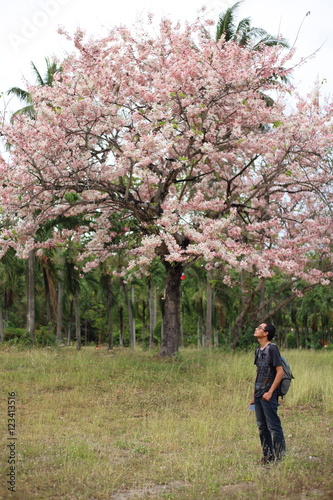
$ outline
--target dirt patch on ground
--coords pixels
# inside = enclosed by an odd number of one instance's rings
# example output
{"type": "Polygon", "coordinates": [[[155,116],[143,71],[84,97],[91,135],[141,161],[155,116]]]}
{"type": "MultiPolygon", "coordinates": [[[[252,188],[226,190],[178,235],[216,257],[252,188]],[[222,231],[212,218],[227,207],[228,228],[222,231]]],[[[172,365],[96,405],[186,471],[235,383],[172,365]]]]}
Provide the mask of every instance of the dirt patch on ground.
{"type": "Polygon", "coordinates": [[[236,484],[223,486],[220,490],[221,498],[233,498],[233,495],[238,495],[238,498],[240,498],[239,495],[243,495],[243,498],[250,498],[255,492],[255,486],[252,484],[244,482],[236,484]]]}
{"type": "Polygon", "coordinates": [[[151,497],[155,497],[160,494],[166,494],[174,492],[175,490],[179,490],[190,486],[189,484],[183,481],[173,481],[163,485],[148,485],[142,488],[137,488],[125,491],[119,491],[111,495],[110,500],[118,500],[141,499],[145,499],[151,497]]]}
{"type": "Polygon", "coordinates": [[[306,492],[303,492],[298,495],[294,497],[291,498],[294,500],[303,500],[319,498],[322,500],[331,500],[333,497],[333,492],[326,492],[316,489],[314,490],[310,490],[306,492]]]}

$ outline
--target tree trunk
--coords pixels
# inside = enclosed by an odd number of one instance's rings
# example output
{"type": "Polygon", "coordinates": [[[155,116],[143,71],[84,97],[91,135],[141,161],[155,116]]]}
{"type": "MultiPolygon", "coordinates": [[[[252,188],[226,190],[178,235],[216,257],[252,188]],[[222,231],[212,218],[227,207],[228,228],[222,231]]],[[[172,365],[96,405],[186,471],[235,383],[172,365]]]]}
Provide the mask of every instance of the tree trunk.
{"type": "Polygon", "coordinates": [[[154,343],[154,333],[156,324],[157,304],[156,289],[156,285],[152,285],[151,280],[149,279],[148,283],[148,287],[149,293],[148,291],[149,311],[149,346],[151,349],[154,343]]]}
{"type": "Polygon", "coordinates": [[[67,345],[70,346],[72,337],[73,323],[73,299],[71,298],[70,300],[69,315],[68,333],[67,336],[67,345]]]}
{"type": "Polygon", "coordinates": [[[113,306],[112,295],[111,276],[107,274],[106,279],[107,303],[108,313],[108,347],[110,350],[113,349],[113,306]]]}
{"type": "Polygon", "coordinates": [[[208,348],[212,347],[212,299],[211,272],[207,270],[207,274],[206,297],[206,322],[205,343],[205,347],[208,348]]]}
{"type": "MultiPolygon", "coordinates": [[[[261,315],[263,315],[265,307],[265,278],[261,277],[260,280],[260,300],[259,311],[261,315]]],[[[258,319],[259,322],[260,320],[260,318],[256,318],[258,319]]]]}
{"type": "Polygon", "coordinates": [[[43,277],[44,283],[45,292],[46,312],[46,319],[48,326],[52,321],[52,311],[51,300],[49,283],[47,274],[46,270],[44,266],[42,266],[43,277]]]}
{"type": "Polygon", "coordinates": [[[84,324],[85,325],[84,330],[84,345],[87,346],[88,340],[88,321],[89,320],[85,319],[84,324]]]}
{"type": "Polygon", "coordinates": [[[58,283],[58,287],[57,308],[57,319],[56,340],[59,345],[62,341],[63,316],[63,297],[64,293],[63,278],[63,269],[59,272],[58,283]]]}
{"type": "Polygon", "coordinates": [[[154,334],[157,321],[157,287],[154,283],[153,290],[153,336],[154,334]]]}
{"type": "Polygon", "coordinates": [[[119,346],[122,347],[124,346],[124,318],[123,311],[123,307],[122,304],[119,308],[119,319],[120,327],[119,342],[119,346]]]}
{"type": "Polygon", "coordinates": [[[28,268],[27,285],[27,329],[30,336],[31,340],[34,345],[36,344],[35,329],[35,252],[33,249],[29,252],[27,264],[28,268]]]}
{"type": "Polygon", "coordinates": [[[132,341],[133,349],[136,345],[136,331],[135,312],[135,298],[134,287],[132,284],[131,291],[131,301],[132,319],[132,341]]]}
{"type": "Polygon", "coordinates": [[[218,331],[216,327],[214,327],[214,347],[218,347],[219,346],[218,331]]]}
{"type": "Polygon", "coordinates": [[[2,310],[0,307],[0,342],[2,343],[4,340],[4,324],[2,310]]]}
{"type": "Polygon", "coordinates": [[[183,302],[181,299],[181,303],[180,305],[181,309],[180,322],[180,344],[181,348],[184,348],[185,343],[184,338],[184,308],[182,301],[183,302]]]}
{"type": "Polygon", "coordinates": [[[163,335],[162,346],[160,352],[160,356],[165,357],[177,354],[180,336],[180,291],[181,277],[183,269],[183,265],[180,263],[172,263],[164,262],[167,273],[165,295],[164,317],[163,322],[163,335]]]}
{"type": "Polygon", "coordinates": [[[200,315],[198,315],[197,328],[197,347],[200,348],[201,346],[201,320],[200,315]]]}
{"type": "Polygon", "coordinates": [[[76,349],[79,350],[81,349],[81,326],[80,322],[81,322],[80,312],[79,295],[79,291],[76,287],[74,301],[75,299],[75,313],[76,333],[76,349]]]}
{"type": "Polygon", "coordinates": [[[9,317],[9,303],[8,298],[9,294],[6,290],[5,293],[5,298],[4,303],[5,301],[4,308],[4,327],[5,329],[8,325],[9,317]]]}
{"type": "Polygon", "coordinates": [[[134,348],[135,346],[135,338],[134,323],[133,306],[131,298],[129,294],[128,287],[126,283],[122,280],[121,281],[123,287],[125,298],[127,305],[129,321],[130,339],[130,348],[134,348]]]}

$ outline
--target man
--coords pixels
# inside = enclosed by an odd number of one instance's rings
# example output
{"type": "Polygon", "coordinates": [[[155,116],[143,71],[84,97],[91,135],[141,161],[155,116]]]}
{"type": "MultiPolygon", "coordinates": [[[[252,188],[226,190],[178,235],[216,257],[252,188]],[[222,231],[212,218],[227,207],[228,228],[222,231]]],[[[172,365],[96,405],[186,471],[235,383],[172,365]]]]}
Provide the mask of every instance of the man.
{"type": "Polygon", "coordinates": [[[255,329],[254,335],[257,339],[260,345],[256,350],[254,362],[257,367],[254,395],[250,403],[255,405],[256,418],[263,454],[261,461],[262,464],[267,464],[281,459],[285,451],[285,441],[280,419],[277,412],[278,408],[278,398],[277,389],[284,375],[280,354],[277,346],[270,343],[275,334],[275,327],[271,324],[263,323],[255,329]]]}

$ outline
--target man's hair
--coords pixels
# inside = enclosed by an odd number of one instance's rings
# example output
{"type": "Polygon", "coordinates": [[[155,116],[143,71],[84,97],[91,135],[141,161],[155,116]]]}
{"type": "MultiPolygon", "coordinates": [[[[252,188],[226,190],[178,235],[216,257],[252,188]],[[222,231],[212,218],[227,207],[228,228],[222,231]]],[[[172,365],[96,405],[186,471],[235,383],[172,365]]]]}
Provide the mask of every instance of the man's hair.
{"type": "Polygon", "coordinates": [[[275,326],[273,324],[267,323],[265,328],[265,332],[268,332],[267,339],[270,341],[274,338],[275,334],[275,326]]]}

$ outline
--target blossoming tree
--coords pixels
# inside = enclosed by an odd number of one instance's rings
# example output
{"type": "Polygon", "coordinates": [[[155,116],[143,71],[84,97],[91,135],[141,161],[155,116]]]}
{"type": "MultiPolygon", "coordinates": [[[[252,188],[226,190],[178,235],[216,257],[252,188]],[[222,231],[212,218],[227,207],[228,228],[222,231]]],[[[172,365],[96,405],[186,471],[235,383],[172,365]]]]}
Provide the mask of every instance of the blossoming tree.
{"type": "MultiPolygon", "coordinates": [[[[276,268],[309,281],[323,282],[330,275],[314,264],[314,251],[329,257],[331,238],[329,204],[332,196],[329,186],[332,176],[327,154],[332,142],[329,107],[320,111],[311,102],[299,101],[295,111],[287,110],[285,98],[290,90],[279,78],[286,75],[290,54],[284,55],[280,47],[265,47],[255,51],[223,39],[216,42],[202,23],[183,27],[164,20],[157,35],[135,33],[123,27],[116,27],[102,40],[87,40],[79,30],[72,39],[77,51],[61,62],[62,72],[55,76],[53,87],[29,87],[36,113],[34,121],[23,115],[15,117],[14,124],[2,125],[2,135],[11,146],[9,157],[1,160],[1,207],[16,223],[2,233],[1,243],[4,250],[9,246],[23,247],[25,254],[35,245],[33,234],[47,221],[85,213],[89,222],[74,229],[75,238],[82,240],[88,235],[84,256],[91,256],[87,269],[106,258],[121,244],[132,258],[128,272],[146,268],[157,255],[166,267],[165,309],[161,355],[173,355],[178,350],[180,282],[183,269],[201,256],[209,267],[222,266],[228,280],[228,269],[255,270],[259,276],[271,276],[276,268]],[[275,98],[267,105],[269,94],[275,98]]],[[[70,231],[56,231],[43,245],[59,245],[70,231]]]]}

